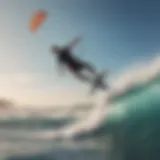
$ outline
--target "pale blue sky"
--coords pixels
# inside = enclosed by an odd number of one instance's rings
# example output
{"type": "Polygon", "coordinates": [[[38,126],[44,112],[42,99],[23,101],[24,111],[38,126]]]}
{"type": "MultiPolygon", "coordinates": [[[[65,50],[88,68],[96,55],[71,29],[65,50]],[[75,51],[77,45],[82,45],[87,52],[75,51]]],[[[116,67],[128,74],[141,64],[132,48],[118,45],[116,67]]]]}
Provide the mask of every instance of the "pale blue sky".
{"type": "Polygon", "coordinates": [[[51,90],[57,89],[57,86],[70,86],[72,83],[75,88],[82,84],[69,75],[61,78],[57,76],[54,63],[54,60],[50,53],[50,45],[55,43],[62,44],[68,41],[73,37],[77,35],[83,35],[83,40],[75,50],[76,55],[92,63],[99,69],[106,68],[110,68],[116,72],[139,60],[143,60],[144,58],[153,56],[160,51],[160,31],[160,23],[159,19],[160,15],[160,2],[157,0],[90,0],[34,0],[30,1],[18,0],[0,0],[0,17],[1,21],[0,28],[0,43],[1,51],[0,56],[1,60],[0,69],[1,73],[25,73],[35,75],[42,75],[43,78],[33,84],[32,87],[51,90]],[[37,33],[31,34],[28,29],[28,24],[31,14],[38,9],[43,9],[47,11],[49,16],[37,33]]]}

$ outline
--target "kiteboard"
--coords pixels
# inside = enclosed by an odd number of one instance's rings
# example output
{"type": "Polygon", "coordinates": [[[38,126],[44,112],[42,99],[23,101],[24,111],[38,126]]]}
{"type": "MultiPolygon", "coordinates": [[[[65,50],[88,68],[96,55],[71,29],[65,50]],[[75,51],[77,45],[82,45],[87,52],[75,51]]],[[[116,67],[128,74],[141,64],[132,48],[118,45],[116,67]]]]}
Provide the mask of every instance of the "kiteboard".
{"type": "Polygon", "coordinates": [[[100,90],[104,90],[104,91],[108,89],[109,88],[107,82],[106,84],[105,79],[108,73],[108,70],[103,70],[103,71],[98,73],[98,75],[97,73],[94,79],[93,78],[93,83],[90,85],[92,85],[91,88],[91,92],[89,93],[93,94],[96,92],[94,91],[100,90]]]}

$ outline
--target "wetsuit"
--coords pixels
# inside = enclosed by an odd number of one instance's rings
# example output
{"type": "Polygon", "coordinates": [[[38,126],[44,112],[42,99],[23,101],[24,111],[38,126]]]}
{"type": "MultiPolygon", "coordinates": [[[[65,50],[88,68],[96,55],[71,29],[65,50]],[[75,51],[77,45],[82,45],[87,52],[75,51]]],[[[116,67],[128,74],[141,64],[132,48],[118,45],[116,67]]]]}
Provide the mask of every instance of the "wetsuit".
{"type": "Polygon", "coordinates": [[[72,55],[69,50],[70,49],[64,48],[66,49],[61,49],[58,57],[58,61],[62,64],[66,64],[69,68],[72,72],[73,71],[78,72],[82,70],[84,66],[82,62],[78,60],[74,57],[72,55]]]}

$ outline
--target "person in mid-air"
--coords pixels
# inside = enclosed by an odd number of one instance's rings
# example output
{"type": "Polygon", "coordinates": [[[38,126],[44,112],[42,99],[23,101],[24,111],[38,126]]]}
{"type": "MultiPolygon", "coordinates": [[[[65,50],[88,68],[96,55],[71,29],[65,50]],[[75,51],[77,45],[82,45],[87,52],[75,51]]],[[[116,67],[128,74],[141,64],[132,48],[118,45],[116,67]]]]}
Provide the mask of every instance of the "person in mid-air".
{"type": "Polygon", "coordinates": [[[61,47],[57,45],[53,45],[52,48],[52,52],[57,58],[57,62],[58,60],[59,67],[67,67],[75,76],[81,80],[88,82],[92,82],[92,79],[94,78],[89,78],[91,77],[81,72],[85,70],[89,72],[95,77],[96,75],[96,71],[94,67],[90,64],[76,57],[72,54],[72,50],[75,45],[80,41],[80,37],[77,37],[71,41],[68,45],[61,47]]]}

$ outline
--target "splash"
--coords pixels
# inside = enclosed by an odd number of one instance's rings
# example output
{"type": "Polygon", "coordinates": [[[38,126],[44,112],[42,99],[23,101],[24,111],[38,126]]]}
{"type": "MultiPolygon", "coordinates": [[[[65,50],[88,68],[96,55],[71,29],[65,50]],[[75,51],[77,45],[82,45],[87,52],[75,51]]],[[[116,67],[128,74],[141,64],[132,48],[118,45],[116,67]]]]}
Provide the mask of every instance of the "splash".
{"type": "Polygon", "coordinates": [[[153,94],[155,98],[159,94],[158,92],[160,89],[160,57],[157,57],[145,63],[139,63],[138,67],[134,67],[122,73],[117,77],[115,81],[113,81],[109,91],[105,95],[101,94],[96,98],[95,102],[95,106],[91,114],[88,113],[88,118],[79,121],[75,124],[67,126],[55,132],[51,132],[43,134],[42,136],[57,138],[76,138],[90,136],[95,133],[103,133],[109,130],[110,126],[116,121],[116,125],[125,118],[128,114],[128,108],[132,107],[134,111],[137,107],[141,108],[146,103],[152,102],[153,94]]]}

